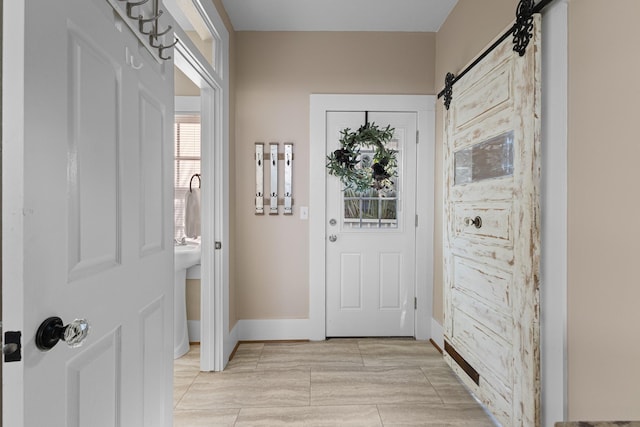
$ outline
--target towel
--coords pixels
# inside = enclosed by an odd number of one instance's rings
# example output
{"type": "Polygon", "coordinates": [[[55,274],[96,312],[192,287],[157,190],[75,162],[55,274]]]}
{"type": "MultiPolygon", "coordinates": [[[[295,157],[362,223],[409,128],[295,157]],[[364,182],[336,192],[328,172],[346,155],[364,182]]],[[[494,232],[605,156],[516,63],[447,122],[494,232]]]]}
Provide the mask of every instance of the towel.
{"type": "Polygon", "coordinates": [[[201,223],[200,192],[200,188],[194,188],[190,191],[187,191],[185,197],[185,233],[187,237],[196,238],[201,235],[201,223]]]}

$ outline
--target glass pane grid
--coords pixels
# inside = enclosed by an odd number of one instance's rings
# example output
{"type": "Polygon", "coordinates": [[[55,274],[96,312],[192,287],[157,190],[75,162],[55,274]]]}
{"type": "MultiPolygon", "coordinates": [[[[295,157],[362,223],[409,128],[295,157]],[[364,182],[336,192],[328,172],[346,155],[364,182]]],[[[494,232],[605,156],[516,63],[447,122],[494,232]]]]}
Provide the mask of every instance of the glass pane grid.
{"type": "MultiPolygon", "coordinates": [[[[342,228],[353,230],[369,230],[398,229],[399,225],[398,220],[398,181],[401,174],[401,153],[398,140],[394,139],[388,143],[387,147],[398,151],[398,175],[393,180],[392,187],[380,191],[374,188],[370,188],[362,193],[358,193],[353,190],[343,188],[343,209],[342,228]]],[[[360,162],[355,168],[371,165],[375,152],[369,149],[362,149],[360,157],[360,162]]]]}
{"type": "Polygon", "coordinates": [[[348,195],[343,198],[344,204],[343,226],[350,229],[367,228],[367,229],[376,228],[380,229],[385,228],[398,228],[397,210],[398,202],[397,197],[369,197],[348,195]]]}

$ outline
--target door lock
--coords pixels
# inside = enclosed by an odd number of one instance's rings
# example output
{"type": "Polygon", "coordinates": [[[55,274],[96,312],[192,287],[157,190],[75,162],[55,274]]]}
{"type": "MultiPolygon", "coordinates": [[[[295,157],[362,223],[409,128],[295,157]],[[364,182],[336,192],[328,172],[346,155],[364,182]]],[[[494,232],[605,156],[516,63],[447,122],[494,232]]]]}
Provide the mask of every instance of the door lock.
{"type": "Polygon", "coordinates": [[[4,333],[4,340],[2,348],[2,352],[4,356],[4,362],[12,362],[21,361],[21,331],[8,331],[4,333]]]}
{"type": "Polygon", "coordinates": [[[337,241],[337,236],[335,235],[330,235],[329,237],[329,241],[332,242],[332,243],[337,241]]]}

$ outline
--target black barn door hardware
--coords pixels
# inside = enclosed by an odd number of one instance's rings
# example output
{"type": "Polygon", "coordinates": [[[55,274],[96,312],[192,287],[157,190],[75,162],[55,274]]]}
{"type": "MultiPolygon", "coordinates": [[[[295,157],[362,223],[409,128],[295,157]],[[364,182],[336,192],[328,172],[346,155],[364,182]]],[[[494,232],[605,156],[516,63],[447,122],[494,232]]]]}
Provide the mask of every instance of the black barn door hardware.
{"type": "Polygon", "coordinates": [[[452,73],[447,73],[445,80],[445,88],[437,95],[438,99],[444,96],[444,106],[448,111],[453,95],[453,85],[472,69],[505,40],[512,35],[514,44],[513,50],[521,56],[525,54],[527,47],[532,36],[533,23],[533,14],[540,12],[554,0],[542,0],[535,4],[533,0],[520,0],[516,10],[516,20],[512,27],[504,33],[490,46],[468,66],[456,76],[452,73]]]}

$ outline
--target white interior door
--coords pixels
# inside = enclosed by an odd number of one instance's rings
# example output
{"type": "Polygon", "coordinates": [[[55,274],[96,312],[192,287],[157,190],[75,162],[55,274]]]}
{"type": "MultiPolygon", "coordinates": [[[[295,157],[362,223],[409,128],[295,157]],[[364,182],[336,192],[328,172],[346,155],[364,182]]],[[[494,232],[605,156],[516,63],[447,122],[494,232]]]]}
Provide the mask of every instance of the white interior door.
{"type": "MultiPolygon", "coordinates": [[[[172,181],[173,61],[156,62],[105,0],[17,1],[5,2],[5,41],[12,46],[5,54],[3,166],[3,254],[4,330],[22,331],[22,362],[4,363],[3,412],[4,425],[32,427],[51,426],[169,426],[172,421],[172,318],[173,308],[172,181]],[[77,318],[87,318],[92,330],[80,348],[71,348],[62,341],[46,352],[36,347],[35,336],[40,324],[50,316],[59,316],[65,325],[77,318]]],[[[150,16],[149,4],[132,12],[150,16]]],[[[168,23],[166,13],[160,27],[168,23]]]]}
{"type": "MultiPolygon", "coordinates": [[[[389,125],[395,129],[393,139],[390,143],[398,152],[398,175],[394,180],[394,189],[383,197],[374,190],[361,195],[344,190],[338,178],[327,174],[326,249],[326,335],[330,337],[345,336],[414,336],[415,254],[416,174],[416,139],[417,113],[379,112],[368,112],[368,120],[383,128],[389,125]]],[[[365,112],[328,112],[327,117],[327,154],[339,148],[340,131],[346,128],[356,130],[365,123],[365,112]]],[[[363,149],[361,155],[372,155],[363,149]]]]}
{"type": "Polygon", "coordinates": [[[523,58],[514,52],[511,38],[502,43],[453,87],[453,102],[446,114],[445,187],[446,228],[445,233],[445,359],[504,426],[536,426],[540,425],[539,303],[539,269],[540,221],[539,185],[540,177],[540,50],[539,17],[536,17],[533,37],[523,58]]]}

